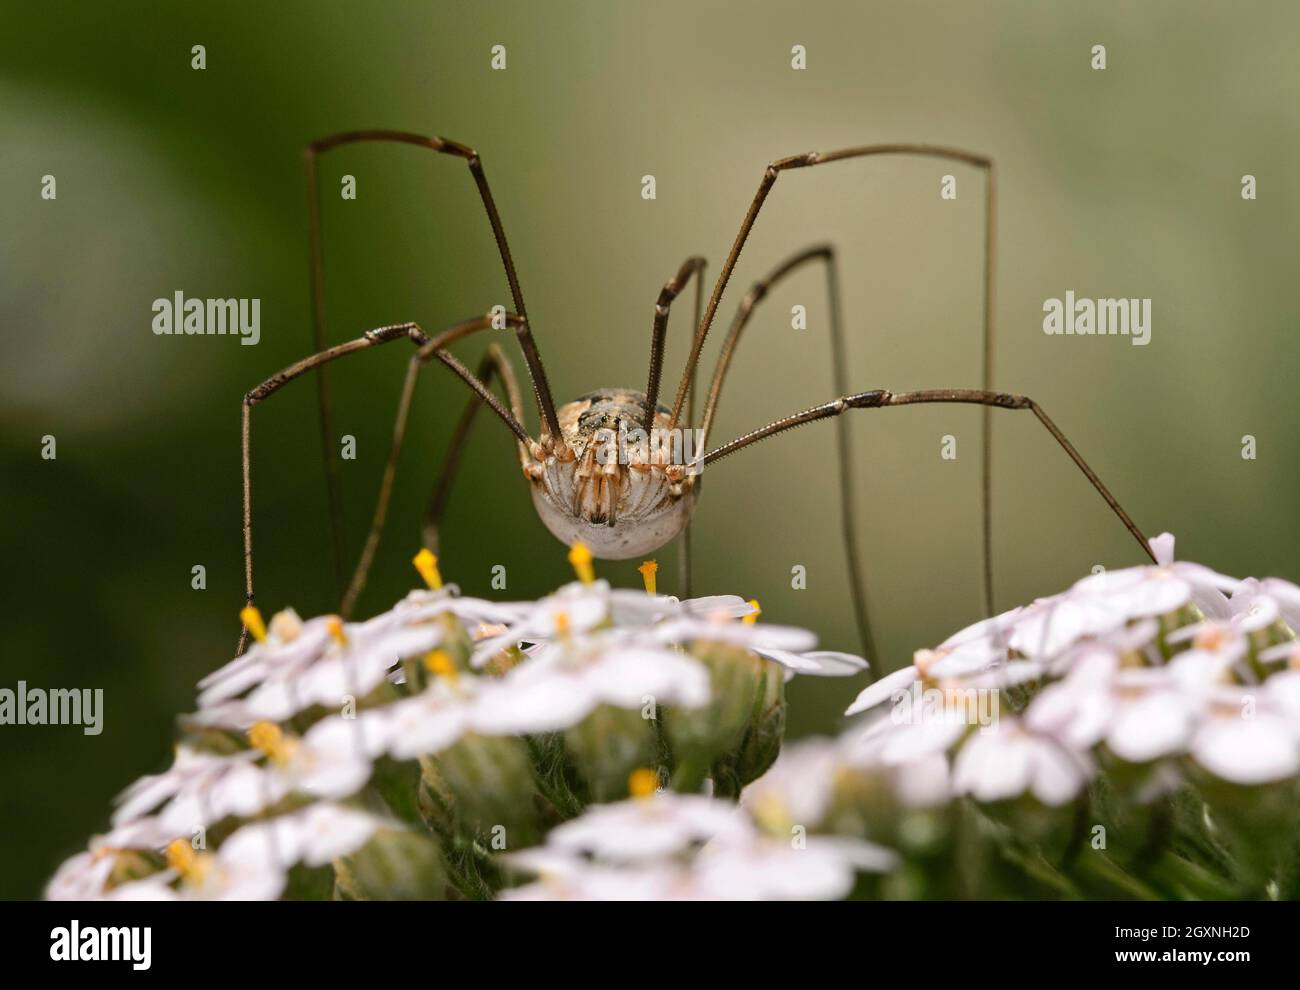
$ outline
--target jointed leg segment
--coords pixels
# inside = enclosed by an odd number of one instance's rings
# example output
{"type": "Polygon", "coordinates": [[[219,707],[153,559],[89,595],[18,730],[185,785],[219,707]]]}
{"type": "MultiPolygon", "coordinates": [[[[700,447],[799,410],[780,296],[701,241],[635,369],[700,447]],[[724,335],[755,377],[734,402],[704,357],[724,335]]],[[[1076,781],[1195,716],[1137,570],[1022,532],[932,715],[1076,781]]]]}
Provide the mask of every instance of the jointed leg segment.
{"type": "MultiPolygon", "coordinates": [[[[480,157],[473,149],[452,140],[393,130],[365,130],[334,134],[313,142],[306,148],[304,161],[308,200],[314,351],[325,351],[325,307],[320,206],[317,173],[317,160],[319,156],[341,146],[359,143],[394,143],[408,145],[462,159],[468,166],[488,218],[508,282],[515,311],[524,322],[519,336],[541,419],[542,443],[549,445],[548,437],[559,439],[559,430],[554,403],[539,352],[528,328],[526,308],[501,218],[490,189],[480,157]]],[[[334,446],[330,394],[325,370],[322,366],[317,373],[319,413],[325,462],[336,575],[341,583],[342,567],[341,505],[334,446]]]]}
{"type": "MultiPolygon", "coordinates": [[[[686,394],[693,394],[692,384],[705,339],[715,317],[720,301],[744,246],[765,201],[780,174],[785,171],[854,158],[903,155],[936,158],[972,166],[981,170],[985,177],[985,221],[983,255],[983,360],[981,389],[992,390],[994,341],[995,215],[996,182],[993,160],[987,156],[957,148],[915,143],[898,143],[854,147],[826,153],[815,152],[787,157],[773,162],[766,169],[731,249],[723,264],[702,320],[698,320],[695,338],[673,405],[671,426],[677,426],[686,394]]],[[[982,426],[982,514],[985,606],[988,615],[993,611],[992,541],[991,522],[991,408],[985,408],[982,426]]],[[[857,605],[860,633],[865,629],[865,604],[857,605]]],[[[842,456],[848,449],[848,434],[841,432],[839,440],[842,456]]],[[[845,357],[842,348],[835,357],[837,368],[844,368],[845,357]]],[[[842,486],[849,472],[842,459],[842,486]]],[[[836,391],[846,391],[842,383],[837,382],[836,391]]],[[[863,634],[864,647],[869,643],[869,635],[863,634]]],[[[838,301],[832,298],[832,307],[838,307],[838,301]]],[[[720,388],[720,377],[715,375],[715,382],[720,388]]],[[[724,346],[724,359],[730,359],[724,346]]]]}
{"type": "MultiPolygon", "coordinates": [[[[815,245],[790,257],[753,285],[743,298],[722,346],[706,402],[702,426],[704,443],[707,444],[722,388],[741,336],[757,306],[777,283],[813,262],[824,262],[826,274],[831,352],[832,387],[839,393],[847,392],[847,352],[842,325],[837,268],[834,249],[829,245],[815,245]]],[[[854,462],[847,421],[837,419],[841,526],[855,620],[864,657],[875,667],[876,661],[874,638],[872,634],[854,512],[854,462]]]]}
{"type": "Polygon", "coordinates": [[[1041,407],[1027,396],[976,389],[936,389],[894,393],[886,390],[875,390],[847,395],[778,420],[708,452],[702,460],[705,466],[762,440],[810,422],[841,415],[851,409],[867,409],[930,403],[962,403],[1014,410],[1029,409],[1084,474],[1120,520],[1150,560],[1155,560],[1147,539],[1100,479],[1041,407]]]}
{"type": "MultiPolygon", "coordinates": [[[[642,427],[648,433],[653,426],[660,385],[668,319],[673,302],[693,276],[697,278],[697,291],[702,284],[703,274],[707,262],[703,257],[693,256],[683,263],[676,275],[664,285],[657,300],[653,325],[648,382],[646,390],[646,407],[642,427]]],[[[697,310],[694,326],[698,324],[699,315],[697,310]]]]}
{"type": "MultiPolygon", "coordinates": [[[[420,367],[435,359],[447,366],[478,395],[474,403],[485,402],[515,436],[524,451],[534,444],[520,421],[521,408],[516,395],[511,396],[512,410],[507,410],[485,384],[445,349],[460,338],[494,327],[493,317],[481,316],[459,323],[430,339],[416,323],[403,323],[373,329],[354,340],[337,345],[298,361],[272,376],[246,394],[242,404],[241,452],[243,499],[243,524],[246,602],[251,605],[254,600],[252,555],[251,500],[251,413],[253,408],[288,383],[343,356],[401,339],[411,340],[419,349],[410,361],[394,430],[394,441],[381,483],[379,500],[361,561],[343,601],[349,610],[362,586],[382,529],[416,375],[420,367]]],[[[507,314],[506,321],[521,339],[527,331],[526,322],[518,314],[507,314]]],[[[236,653],[242,653],[249,632],[245,627],[241,632],[236,653]]]]}

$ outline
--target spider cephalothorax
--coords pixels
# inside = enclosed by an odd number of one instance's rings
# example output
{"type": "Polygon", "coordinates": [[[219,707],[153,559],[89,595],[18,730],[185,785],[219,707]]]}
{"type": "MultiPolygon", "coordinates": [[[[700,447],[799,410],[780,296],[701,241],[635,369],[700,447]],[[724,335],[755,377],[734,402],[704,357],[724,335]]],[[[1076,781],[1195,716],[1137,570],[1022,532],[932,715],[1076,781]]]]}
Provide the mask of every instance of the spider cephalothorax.
{"type": "Polygon", "coordinates": [[[562,436],[554,451],[528,466],[533,500],[542,521],[555,536],[567,544],[583,541],[598,558],[627,559],[650,553],[679,534],[689,520],[698,490],[698,477],[689,472],[690,438],[669,429],[671,410],[657,405],[653,429],[647,434],[642,428],[646,399],[644,393],[628,389],[602,389],[584,396],[556,410],[562,436]]]}

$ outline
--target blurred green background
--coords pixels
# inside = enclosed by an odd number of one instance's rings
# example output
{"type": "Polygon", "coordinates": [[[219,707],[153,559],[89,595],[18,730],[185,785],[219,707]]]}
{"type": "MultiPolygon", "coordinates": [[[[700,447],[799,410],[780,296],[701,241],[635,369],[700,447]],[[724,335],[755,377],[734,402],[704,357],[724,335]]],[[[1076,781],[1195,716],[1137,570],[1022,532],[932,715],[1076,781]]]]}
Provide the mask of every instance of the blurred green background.
{"type": "MultiPolygon", "coordinates": [[[[768,160],[793,153],[876,141],[934,141],[991,153],[1000,167],[997,384],[1038,397],[1148,533],[1174,531],[1180,553],[1232,573],[1299,576],[1296,284],[1299,9],[1293,3],[607,2],[88,4],[4,2],[0,42],[0,439],[5,620],[0,686],[104,687],[105,732],[89,738],[74,727],[0,727],[0,896],[35,896],[58,861],[106,825],[111,797],[134,778],[167,765],[175,714],[192,707],[195,680],[230,657],[242,605],[238,441],[241,393],[310,349],[303,145],[334,130],[385,126],[444,135],[477,147],[493,183],[558,402],[599,386],[643,386],[654,297],[685,256],[705,253],[715,276],[768,160]],[[1153,298],[1153,342],[1044,336],[1041,303],[1065,293],[1153,298]],[[261,298],[262,343],[152,335],[150,303],[179,289],[190,296],[261,298]],[[1258,202],[1240,199],[1242,174],[1258,176],[1258,202]],[[1091,45],[1107,45],[1108,69],[1089,69],[1091,45]],[[791,71],[791,45],[807,46],[808,70],[791,71]],[[507,46],[508,69],[488,69],[493,44],[507,46]],[[42,435],[57,437],[57,461],[39,458],[42,435]],[[642,175],[656,175],[658,200],[641,200],[642,175]],[[190,69],[192,45],[206,45],[207,70],[190,69]],[[57,201],[39,197],[45,173],[57,176],[57,201]],[[207,590],[190,589],[193,565],[207,567],[207,590]],[[1257,436],[1257,460],[1239,455],[1246,434],[1257,436]]],[[[978,384],[982,189],[978,173],[932,161],[879,158],[787,174],[778,184],[743,257],[705,357],[711,359],[743,288],[793,250],[826,239],[840,248],[854,390],[978,384]],[[958,201],[939,200],[943,173],[957,174],[958,201]]],[[[464,165],[409,148],[370,145],[322,159],[328,308],[333,341],[389,321],[416,320],[431,330],[509,300],[486,223],[464,165]],[[342,173],[358,176],[357,202],[337,197],[342,173]]],[[[879,638],[890,667],[980,616],[977,408],[934,407],[857,414],[861,528],[879,638]],[[958,437],[958,460],[939,458],[942,435],[958,437]]],[[[762,600],[766,618],[812,627],[828,648],[856,648],[836,521],[834,430],[826,423],[772,441],[711,470],[697,521],[697,592],[735,592],[762,600]],[[793,565],[808,567],[808,590],[790,589],[793,565]]],[[[1056,591],[1092,567],[1137,563],[1128,535],[1028,414],[996,414],[995,544],[1000,607],[1056,591]]],[[[304,380],[254,414],[258,602],[314,614],[334,607],[313,384],[304,380]]],[[[537,596],[568,576],[563,549],[538,523],[503,430],[483,419],[450,508],[443,570],[470,594],[489,594],[490,566],[507,565],[510,597],[537,596]]],[[[777,290],[758,313],[720,408],[717,442],[832,396],[821,275],[812,268],[777,290]],[[792,305],[808,306],[810,330],[789,329],[792,305]]],[[[421,384],[388,532],[360,612],[379,611],[410,587],[420,514],[464,392],[435,365],[421,384]]],[[[342,465],[352,555],[370,513],[407,352],[399,344],[336,365],[337,431],[358,437],[358,459],[342,465]]],[[[792,686],[792,732],[831,731],[859,683],[804,681],[792,686]]],[[[684,357],[688,306],[679,306],[667,368],[672,383],[684,357]]],[[[599,568],[618,583],[639,584],[633,563],[599,568]]],[[[672,550],[663,551],[663,590],[672,591],[672,550]]],[[[460,349],[468,364],[482,351],[481,337],[460,349]]]]}

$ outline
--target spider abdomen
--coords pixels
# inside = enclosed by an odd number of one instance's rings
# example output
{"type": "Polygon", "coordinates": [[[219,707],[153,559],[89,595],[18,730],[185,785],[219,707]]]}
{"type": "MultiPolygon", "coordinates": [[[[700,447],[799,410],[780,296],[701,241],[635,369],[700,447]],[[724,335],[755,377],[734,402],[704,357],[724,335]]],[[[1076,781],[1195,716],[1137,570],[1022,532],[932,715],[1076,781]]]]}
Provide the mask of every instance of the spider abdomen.
{"type": "Polygon", "coordinates": [[[689,519],[698,491],[698,477],[690,476],[685,467],[694,454],[690,431],[669,431],[670,411],[659,405],[651,432],[644,431],[645,394],[631,389],[603,389],[562,406],[556,413],[564,436],[546,457],[531,489],[537,512],[548,529],[565,544],[584,542],[595,556],[607,559],[629,559],[654,551],[680,533],[689,519]]]}

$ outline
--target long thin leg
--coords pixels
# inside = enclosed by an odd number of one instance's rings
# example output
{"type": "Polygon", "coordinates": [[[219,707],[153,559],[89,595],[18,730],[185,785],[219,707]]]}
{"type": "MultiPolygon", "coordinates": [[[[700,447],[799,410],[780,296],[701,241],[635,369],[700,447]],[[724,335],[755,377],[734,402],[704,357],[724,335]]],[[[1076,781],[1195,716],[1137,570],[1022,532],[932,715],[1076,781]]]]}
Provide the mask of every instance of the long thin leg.
{"type": "MultiPolygon", "coordinates": [[[[301,360],[276,373],[246,394],[242,402],[241,457],[242,469],[244,561],[245,569],[246,603],[254,603],[252,547],[251,466],[251,409],[290,382],[313,370],[349,354],[400,339],[409,339],[421,348],[414,357],[423,364],[434,357],[446,365],[473,390],[480,395],[522,443],[532,445],[531,440],[517,418],[507,411],[484,385],[443,348],[473,332],[493,328],[493,317],[485,316],[465,321],[452,327],[430,340],[416,323],[395,324],[370,330],[360,337],[324,350],[301,360]]],[[[521,317],[509,313],[506,321],[520,333],[527,327],[521,317]]],[[[247,641],[248,628],[242,627],[235,655],[242,654],[247,641]]],[[[391,473],[386,467],[385,482],[391,488],[391,473]]]]}
{"type": "MultiPolygon", "coordinates": [[[[427,506],[423,528],[423,544],[432,551],[438,552],[441,521],[447,506],[455,476],[467,441],[478,412],[484,403],[472,397],[467,403],[453,434],[435,486],[427,506]]],[[[485,385],[490,385],[494,375],[500,378],[510,406],[517,416],[521,414],[522,402],[518,382],[513,367],[504,352],[493,343],[488,349],[478,369],[478,375],[485,385]]],[[[518,451],[521,467],[527,472],[530,462],[527,447],[520,442],[518,451]]]]}
{"type": "MultiPolygon", "coordinates": [[[[673,302],[692,277],[697,277],[697,302],[706,261],[703,257],[695,256],[686,260],[677,272],[662,288],[656,304],[653,323],[645,412],[641,426],[648,434],[653,426],[660,385],[668,319],[673,302]]],[[[692,326],[698,326],[698,313],[692,326]]]]}
{"type": "MultiPolygon", "coordinates": [[[[349,617],[365,584],[382,536],[392,493],[397,464],[403,443],[418,374],[431,357],[438,357],[458,374],[463,365],[447,363],[448,354],[437,351],[439,340],[426,345],[410,358],[394,422],[392,439],[366,541],[340,606],[340,614],[345,618],[349,617]]],[[[493,371],[502,377],[506,389],[510,414],[516,422],[523,422],[523,407],[517,379],[507,357],[497,344],[491,343],[475,375],[464,379],[477,394],[479,387],[490,388],[493,371]]],[[[470,398],[452,439],[447,461],[454,462],[459,456],[459,450],[474,414],[486,403],[479,393],[470,398]]],[[[522,467],[529,463],[528,438],[517,438],[516,442],[522,467]]],[[[426,546],[436,551],[436,544],[429,544],[426,536],[426,546]]],[[[443,479],[447,474],[447,466],[443,467],[443,479]]],[[[441,478],[437,491],[444,486],[441,478]]]]}
{"type": "MultiPolygon", "coordinates": [[[[664,286],[656,303],[652,334],[648,381],[642,428],[648,436],[653,426],[659,393],[668,319],[673,302],[693,276],[696,281],[695,308],[692,326],[698,329],[703,295],[703,275],[707,262],[703,257],[693,256],[685,261],[674,276],[664,286]]],[[[678,560],[680,597],[690,597],[691,574],[690,559],[690,525],[689,520],[680,537],[678,560]]],[[[688,414],[689,421],[694,422],[693,394],[692,404],[688,414]]]]}
{"type": "MultiPolygon", "coordinates": [[[[938,158],[968,164],[985,173],[985,205],[983,359],[981,388],[986,391],[992,388],[994,339],[995,335],[993,318],[995,265],[994,253],[995,185],[994,162],[987,156],[957,148],[915,143],[893,143],[849,148],[826,153],[813,152],[776,160],[767,167],[714,287],[703,319],[697,323],[697,331],[674,401],[670,426],[676,427],[687,395],[692,393],[695,373],[705,339],[715,317],[722,297],[748,236],[767,197],[781,172],[847,159],[876,156],[909,155],[938,158]]],[[[983,501],[984,595],[986,613],[993,614],[993,592],[991,550],[991,411],[986,410],[983,417],[982,494],[983,501]]]]}
{"type": "MultiPolygon", "coordinates": [[[[304,164],[308,198],[310,267],[312,286],[313,340],[315,352],[324,351],[326,331],[320,205],[316,162],[320,155],[344,145],[367,142],[390,142],[410,145],[463,159],[468,165],[487,215],[510,288],[514,311],[527,323],[526,308],[504,229],[479,156],[473,149],[454,141],[393,130],[362,130],[335,134],[313,141],[305,150],[304,164]]],[[[336,454],[333,446],[332,407],[326,371],[322,366],[317,373],[319,414],[325,461],[336,580],[342,581],[342,518],[336,454]]],[[[542,422],[542,442],[549,447],[548,435],[555,438],[560,436],[554,403],[540,355],[530,331],[519,336],[542,422]]]]}
{"type": "MultiPolygon", "coordinates": [[[[679,579],[680,597],[684,599],[692,597],[692,559],[691,554],[692,522],[689,518],[680,537],[679,568],[679,579]]],[[[696,280],[693,326],[698,328],[701,318],[703,303],[703,267],[700,268],[700,277],[696,280]]],[[[692,387],[689,403],[688,412],[689,423],[695,423],[695,391],[692,387]]]]}
{"type": "MultiPolygon", "coordinates": [[[[788,258],[751,287],[742,300],[721,349],[707,398],[702,426],[704,443],[707,444],[723,385],[741,336],[755,309],[775,284],[812,262],[824,262],[826,274],[831,344],[832,383],[835,391],[843,395],[847,390],[847,355],[842,323],[837,266],[833,246],[823,244],[810,247],[788,258]]],[[[853,509],[856,503],[854,492],[855,467],[847,420],[837,419],[841,526],[856,624],[863,653],[873,669],[877,669],[877,659],[870,621],[856,525],[853,509]]]]}
{"type": "Polygon", "coordinates": [[[894,393],[886,390],[875,390],[844,396],[784,418],[729,442],[707,453],[701,463],[706,466],[762,440],[808,423],[839,415],[851,409],[866,409],[929,403],[954,403],[977,404],[990,408],[1029,409],[1070,457],[1110,507],[1152,562],[1156,560],[1146,538],[1096,474],[1040,406],[1027,396],[973,389],[938,389],[894,393]]]}

